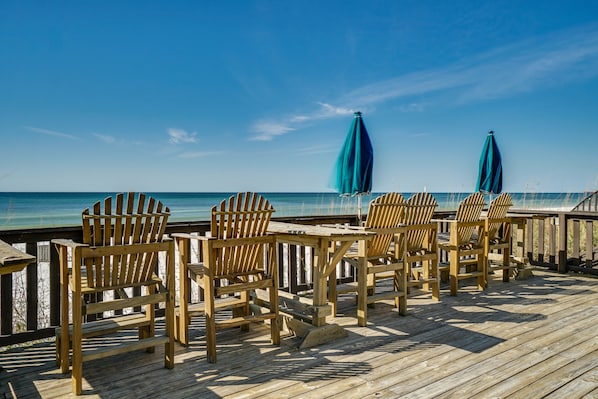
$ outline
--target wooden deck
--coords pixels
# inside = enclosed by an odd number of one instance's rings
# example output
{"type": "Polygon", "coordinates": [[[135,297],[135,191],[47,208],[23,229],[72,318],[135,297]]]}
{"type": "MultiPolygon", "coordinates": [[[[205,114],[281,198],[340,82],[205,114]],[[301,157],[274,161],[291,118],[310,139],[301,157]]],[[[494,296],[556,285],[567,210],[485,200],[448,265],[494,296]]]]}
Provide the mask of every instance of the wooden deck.
{"type": "MultiPolygon", "coordinates": [[[[598,279],[574,275],[563,275],[534,270],[534,277],[504,284],[496,275],[485,292],[477,292],[465,281],[458,297],[448,297],[448,286],[442,286],[441,302],[433,302],[429,296],[414,291],[408,302],[408,315],[401,318],[389,304],[378,304],[369,312],[368,327],[356,327],[354,297],[340,297],[340,311],[347,315],[333,320],[348,329],[348,337],[325,345],[301,351],[296,349],[297,339],[283,335],[281,347],[270,346],[268,330],[264,325],[253,326],[250,333],[241,333],[237,330],[224,331],[218,335],[218,364],[206,363],[205,342],[201,324],[191,329],[191,344],[187,349],[177,345],[175,369],[163,369],[162,347],[152,354],[141,352],[90,362],[84,365],[83,390],[87,397],[110,398],[136,397],[201,398],[311,397],[316,398],[469,398],[541,398],[598,398],[598,279]]],[[[55,398],[72,397],[70,375],[62,375],[55,366],[53,341],[0,351],[0,397],[37,398],[55,398]]],[[[97,339],[97,345],[110,345],[111,339],[97,339]]]]}

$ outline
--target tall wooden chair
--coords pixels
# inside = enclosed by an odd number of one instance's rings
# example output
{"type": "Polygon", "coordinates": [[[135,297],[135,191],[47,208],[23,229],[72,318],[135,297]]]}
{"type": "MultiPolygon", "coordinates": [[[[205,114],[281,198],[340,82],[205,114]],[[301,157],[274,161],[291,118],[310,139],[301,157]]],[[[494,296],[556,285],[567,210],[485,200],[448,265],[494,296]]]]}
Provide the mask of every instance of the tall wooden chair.
{"type": "MultiPolygon", "coordinates": [[[[405,206],[405,200],[401,194],[392,192],[380,196],[370,202],[364,230],[377,233],[371,241],[360,241],[357,252],[349,250],[344,259],[357,269],[357,311],[358,325],[363,326],[367,325],[367,305],[383,300],[394,299],[400,315],[406,314],[406,287],[407,277],[402,260],[397,258],[391,248],[395,236],[399,231],[399,225],[405,206]],[[376,292],[376,274],[390,274],[394,277],[393,290],[388,292],[376,292]],[[362,263],[363,257],[367,261],[362,263]]],[[[337,294],[346,292],[355,291],[354,285],[347,285],[337,290],[337,294]]],[[[336,302],[336,297],[330,299],[336,302]]]]}
{"type": "Polygon", "coordinates": [[[412,195],[407,202],[400,222],[401,226],[399,232],[395,249],[397,259],[402,259],[405,265],[407,277],[407,286],[422,286],[427,290],[431,287],[433,299],[439,300],[439,294],[440,276],[438,266],[437,241],[437,223],[432,221],[432,217],[438,204],[431,194],[423,192],[412,195]]]}
{"type": "Polygon", "coordinates": [[[56,330],[57,360],[64,374],[69,370],[69,346],[72,345],[72,374],[73,392],[77,395],[82,393],[83,362],[145,348],[151,352],[156,345],[164,344],[164,360],[166,368],[174,368],[174,294],[175,290],[174,269],[174,241],[163,238],[170,210],[160,202],[143,194],[128,193],[127,197],[119,193],[114,204],[112,197],[96,202],[91,209],[85,209],[82,214],[82,226],[83,238],[81,243],[63,239],[52,240],[59,252],[61,293],[61,327],[56,330]],[[83,339],[133,328],[138,328],[139,341],[123,340],[121,344],[100,349],[93,348],[83,351],[83,339]],[[164,303],[165,319],[165,335],[155,337],[155,306],[164,303]],[[158,276],[158,253],[165,253],[166,267],[164,280],[158,276]],[[123,316],[109,317],[109,313],[122,314],[125,309],[132,312],[123,316]],[[71,313],[69,311],[69,293],[72,297],[71,313]],[[145,306],[145,314],[140,312],[141,306],[145,306]],[[73,324],[69,326],[69,315],[73,324]]]}
{"type": "Polygon", "coordinates": [[[180,303],[177,316],[178,332],[178,341],[187,346],[189,342],[189,326],[191,317],[205,314],[206,322],[207,360],[212,363],[216,362],[216,330],[225,328],[243,326],[248,327],[248,323],[269,320],[271,340],[274,345],[280,345],[280,329],[278,313],[278,259],[276,253],[276,236],[267,233],[267,228],[274,209],[264,197],[254,193],[239,193],[213,207],[211,213],[211,237],[185,234],[174,234],[180,253],[180,303]],[[267,289],[269,293],[269,311],[250,313],[250,295],[253,290],[267,289]],[[190,303],[190,281],[194,281],[202,289],[205,298],[204,302],[190,303]],[[189,262],[192,240],[198,243],[200,262],[189,262]],[[233,309],[233,317],[225,320],[216,320],[216,312],[224,309],[233,309]]]}
{"type": "Polygon", "coordinates": [[[511,196],[507,193],[503,193],[491,201],[485,220],[485,225],[484,229],[485,237],[485,255],[487,260],[488,270],[502,270],[503,281],[508,282],[512,273],[518,267],[511,264],[511,237],[512,233],[511,224],[511,218],[507,218],[507,213],[512,205],[511,196]]]}
{"type": "Polygon", "coordinates": [[[485,204],[483,194],[477,192],[470,195],[460,203],[454,220],[442,220],[449,223],[449,235],[439,235],[439,248],[449,253],[449,266],[450,294],[454,296],[458,294],[459,281],[465,279],[476,278],[480,291],[486,287],[487,268],[486,270],[484,239],[483,235],[473,235],[484,227],[485,222],[480,217],[485,204]]]}

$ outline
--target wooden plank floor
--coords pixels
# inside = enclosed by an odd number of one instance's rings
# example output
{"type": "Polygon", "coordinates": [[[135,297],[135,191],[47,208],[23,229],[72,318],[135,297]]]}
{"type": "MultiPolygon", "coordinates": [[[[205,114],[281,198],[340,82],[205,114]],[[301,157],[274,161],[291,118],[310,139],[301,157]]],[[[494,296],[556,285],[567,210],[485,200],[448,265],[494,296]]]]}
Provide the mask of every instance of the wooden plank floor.
{"type": "MultiPolygon", "coordinates": [[[[206,363],[202,319],[195,319],[192,331],[192,344],[187,348],[177,345],[175,369],[163,369],[163,349],[158,347],[153,355],[141,352],[90,362],[84,365],[84,396],[103,398],[145,397],[158,398],[399,398],[598,398],[598,279],[574,275],[560,275],[534,269],[534,277],[504,284],[494,275],[486,292],[477,292],[465,281],[458,297],[448,297],[448,287],[443,287],[440,302],[433,302],[429,295],[414,291],[408,303],[408,315],[401,318],[389,304],[378,304],[370,313],[368,327],[356,327],[354,297],[342,297],[340,310],[346,314],[333,320],[348,330],[348,337],[316,348],[297,350],[297,338],[283,335],[281,347],[269,345],[268,330],[264,325],[252,326],[251,332],[241,333],[235,329],[218,333],[218,364],[206,363]]],[[[0,397],[37,398],[56,398],[71,397],[70,375],[62,375],[55,366],[53,341],[21,348],[5,349],[0,352],[0,397]]],[[[96,340],[96,345],[108,345],[122,336],[96,340]]]]}

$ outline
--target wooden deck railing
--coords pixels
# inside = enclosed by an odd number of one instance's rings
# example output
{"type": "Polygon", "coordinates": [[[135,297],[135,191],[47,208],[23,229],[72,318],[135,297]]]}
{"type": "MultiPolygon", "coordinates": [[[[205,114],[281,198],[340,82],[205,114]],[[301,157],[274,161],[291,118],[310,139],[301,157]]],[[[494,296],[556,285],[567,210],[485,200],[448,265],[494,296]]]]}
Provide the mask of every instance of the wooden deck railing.
{"type": "MultiPolygon", "coordinates": [[[[81,227],[67,227],[0,231],[0,240],[16,245],[28,253],[37,257],[37,262],[27,267],[23,272],[0,277],[0,347],[54,336],[54,327],[60,322],[60,299],[58,257],[56,252],[49,244],[50,240],[57,238],[81,239],[81,227]]],[[[598,246],[598,213],[571,212],[517,211],[513,237],[514,251],[527,258],[531,264],[549,268],[563,273],[569,271],[589,273],[598,275],[598,262],[596,254],[598,246]]],[[[308,290],[312,287],[310,267],[313,263],[313,254],[309,248],[280,244],[280,289],[294,293],[308,290]]],[[[342,216],[325,217],[279,218],[275,220],[309,224],[342,224],[354,222],[354,216],[342,216]]],[[[169,223],[167,232],[204,233],[209,230],[209,221],[169,223]]],[[[351,280],[355,278],[351,268],[340,266],[340,279],[351,280]]],[[[442,212],[435,216],[440,219],[450,216],[451,212],[442,212]]],[[[440,231],[447,231],[447,223],[440,223],[440,231]]],[[[446,261],[446,255],[441,253],[441,261],[446,261]]],[[[158,268],[165,268],[162,263],[158,268]]]]}
{"type": "Polygon", "coordinates": [[[597,253],[598,249],[598,212],[584,212],[518,211],[520,215],[526,219],[526,238],[525,247],[528,259],[532,265],[541,266],[563,273],[571,271],[598,275],[597,253]]]}

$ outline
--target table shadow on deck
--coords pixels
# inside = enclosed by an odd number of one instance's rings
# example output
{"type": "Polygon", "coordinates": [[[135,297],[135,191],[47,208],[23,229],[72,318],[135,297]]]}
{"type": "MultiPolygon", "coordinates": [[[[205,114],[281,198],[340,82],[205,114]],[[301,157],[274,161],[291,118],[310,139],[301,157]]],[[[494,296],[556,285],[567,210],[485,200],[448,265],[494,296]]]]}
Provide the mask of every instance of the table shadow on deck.
{"type": "MultiPolygon", "coordinates": [[[[477,292],[474,288],[464,287],[457,297],[449,297],[444,286],[440,302],[432,302],[429,295],[417,290],[411,293],[407,316],[399,316],[390,303],[382,303],[369,310],[369,327],[356,326],[354,296],[341,296],[339,310],[344,315],[333,320],[348,329],[347,337],[328,344],[303,350],[297,349],[298,340],[290,335],[283,335],[280,347],[270,345],[267,326],[253,325],[250,332],[241,333],[237,330],[226,330],[218,333],[218,363],[210,364],[206,362],[203,318],[192,319],[190,347],[176,346],[176,364],[173,370],[163,369],[163,348],[157,348],[154,354],[137,352],[89,362],[84,365],[84,395],[106,398],[140,395],[147,397],[240,397],[317,395],[311,391],[313,386],[341,386],[339,393],[348,388],[343,381],[362,381],[370,375],[380,375],[380,362],[395,362],[408,358],[415,365],[429,353],[436,352],[455,357],[454,363],[469,353],[473,359],[487,351],[498,351],[510,338],[509,331],[524,336],[531,326],[547,326],[552,307],[568,301],[584,302],[580,296],[587,294],[589,309],[572,302],[571,307],[583,318],[588,318],[598,301],[598,280],[582,280],[569,276],[542,273],[527,280],[504,284],[495,278],[486,292],[477,292]]],[[[55,366],[53,342],[42,342],[24,347],[7,349],[0,352],[0,398],[3,392],[9,399],[13,391],[20,398],[45,398],[70,396],[70,374],[62,375],[55,366]]],[[[121,336],[96,339],[96,345],[110,345],[121,336]]],[[[597,333],[587,332],[587,339],[596,341],[597,333]]],[[[586,383],[582,388],[590,393],[595,387],[586,383]]],[[[556,321],[556,327],[568,321],[556,321]]],[[[534,341],[521,343],[531,347],[534,341]]],[[[571,320],[578,316],[571,311],[571,320]]]]}

